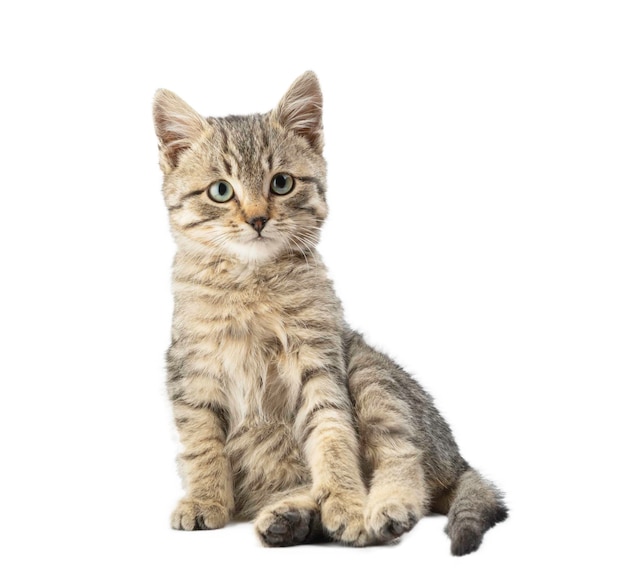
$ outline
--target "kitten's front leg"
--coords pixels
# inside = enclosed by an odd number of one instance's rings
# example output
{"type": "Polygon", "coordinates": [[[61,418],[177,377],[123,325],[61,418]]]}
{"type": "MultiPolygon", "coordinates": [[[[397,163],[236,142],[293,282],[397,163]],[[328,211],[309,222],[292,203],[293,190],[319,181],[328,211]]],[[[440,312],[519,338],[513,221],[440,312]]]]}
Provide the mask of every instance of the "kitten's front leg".
{"type": "Polygon", "coordinates": [[[366,495],[366,490],[361,476],[358,441],[352,415],[352,409],[344,379],[343,366],[326,366],[307,368],[302,373],[301,403],[296,419],[296,432],[300,439],[304,453],[310,467],[313,482],[312,493],[320,504],[322,525],[328,534],[335,540],[354,545],[364,545],[368,540],[363,517],[366,495]]]}
{"type": "Polygon", "coordinates": [[[234,509],[233,489],[230,463],[224,451],[226,432],[225,409],[216,401],[199,399],[191,393],[179,389],[173,393],[172,398],[175,420],[184,450],[179,457],[181,472],[185,482],[186,496],[180,500],[172,515],[171,524],[174,529],[188,530],[221,528],[229,521],[234,509]]]}

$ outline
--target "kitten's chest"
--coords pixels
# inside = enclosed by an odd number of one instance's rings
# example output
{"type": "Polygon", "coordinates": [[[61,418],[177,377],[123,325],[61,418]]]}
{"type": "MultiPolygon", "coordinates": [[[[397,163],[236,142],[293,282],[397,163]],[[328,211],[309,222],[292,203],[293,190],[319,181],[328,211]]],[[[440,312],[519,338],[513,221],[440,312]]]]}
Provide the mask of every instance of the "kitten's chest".
{"type": "Polygon", "coordinates": [[[322,265],[314,259],[309,263],[295,259],[278,261],[271,267],[257,270],[220,261],[201,267],[179,256],[174,274],[175,312],[172,336],[180,349],[175,356],[184,363],[198,389],[199,400],[213,399],[213,395],[228,407],[231,418],[231,429],[245,423],[273,421],[292,423],[300,391],[303,370],[321,366],[318,354],[335,347],[341,326],[341,309],[322,265]]]}
{"type": "Polygon", "coordinates": [[[218,379],[231,416],[231,428],[235,428],[243,423],[252,424],[272,419],[286,421],[293,420],[299,389],[299,374],[297,364],[297,350],[289,318],[276,302],[259,295],[258,297],[248,296],[244,304],[239,298],[233,301],[223,300],[220,304],[210,303],[197,303],[194,309],[195,317],[193,321],[201,335],[202,358],[218,379]]]}

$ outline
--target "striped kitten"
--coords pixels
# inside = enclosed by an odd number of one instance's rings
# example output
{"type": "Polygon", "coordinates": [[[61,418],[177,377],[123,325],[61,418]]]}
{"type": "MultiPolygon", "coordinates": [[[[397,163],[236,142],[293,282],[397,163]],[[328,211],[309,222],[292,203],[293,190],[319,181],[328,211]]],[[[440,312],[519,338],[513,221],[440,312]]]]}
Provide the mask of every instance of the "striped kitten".
{"type": "Polygon", "coordinates": [[[285,546],[331,539],[354,546],[390,542],[408,531],[430,510],[447,514],[453,555],[463,555],[478,549],[485,531],[508,516],[499,490],[472,469],[460,455],[449,428],[434,407],[431,397],[395,363],[369,346],[346,322],[325,267],[315,249],[327,211],[325,161],[322,155],[322,96],[316,76],[309,71],[297,79],[273,111],[256,115],[205,119],[170,91],[158,90],[154,103],[154,118],[160,145],[160,165],[164,175],[163,191],[178,249],[173,266],[174,316],[168,357],[168,389],[183,450],[179,458],[186,494],[173,513],[171,525],[180,530],[223,528],[231,519],[253,519],[261,541],[267,546],[285,546]]]}

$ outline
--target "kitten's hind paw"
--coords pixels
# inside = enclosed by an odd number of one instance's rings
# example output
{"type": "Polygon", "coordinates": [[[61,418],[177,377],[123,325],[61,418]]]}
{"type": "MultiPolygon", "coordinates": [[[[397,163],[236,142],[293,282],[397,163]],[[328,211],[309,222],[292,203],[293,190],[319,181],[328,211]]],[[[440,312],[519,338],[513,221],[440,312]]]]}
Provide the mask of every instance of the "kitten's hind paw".
{"type": "Polygon", "coordinates": [[[277,512],[262,519],[262,522],[257,522],[256,529],[264,545],[271,547],[287,547],[310,542],[315,529],[318,528],[319,514],[317,511],[296,510],[289,510],[285,512],[277,512]]]}
{"type": "Polygon", "coordinates": [[[392,542],[413,528],[418,520],[418,516],[415,510],[410,506],[398,501],[386,501],[388,502],[374,504],[367,507],[365,515],[365,520],[367,529],[372,538],[379,542],[384,543],[392,542]]]}
{"type": "Polygon", "coordinates": [[[171,517],[171,528],[178,530],[205,530],[221,528],[225,526],[229,519],[229,512],[227,508],[217,502],[209,503],[201,502],[186,498],[182,498],[179,502],[171,517]]]}
{"type": "Polygon", "coordinates": [[[322,532],[320,521],[319,509],[311,497],[304,495],[298,498],[287,499],[262,511],[255,523],[255,529],[263,544],[269,547],[284,547],[313,542],[320,539],[322,532]]]}

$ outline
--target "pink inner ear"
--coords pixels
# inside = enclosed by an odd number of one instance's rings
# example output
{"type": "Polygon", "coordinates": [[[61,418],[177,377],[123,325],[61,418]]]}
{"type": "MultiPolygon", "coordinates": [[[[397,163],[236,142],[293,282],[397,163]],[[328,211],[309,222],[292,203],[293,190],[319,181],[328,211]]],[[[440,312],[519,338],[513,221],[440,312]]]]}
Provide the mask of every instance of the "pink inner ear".
{"type": "Polygon", "coordinates": [[[318,80],[313,72],[306,72],[294,82],[276,108],[275,115],[278,121],[285,127],[306,138],[316,150],[321,151],[323,145],[322,130],[322,95],[318,80]]]}
{"type": "Polygon", "coordinates": [[[171,168],[177,165],[179,156],[182,151],[189,148],[194,139],[200,136],[206,124],[205,120],[186,103],[171,91],[161,89],[155,95],[153,111],[156,133],[162,145],[161,149],[165,160],[171,168]]]}

